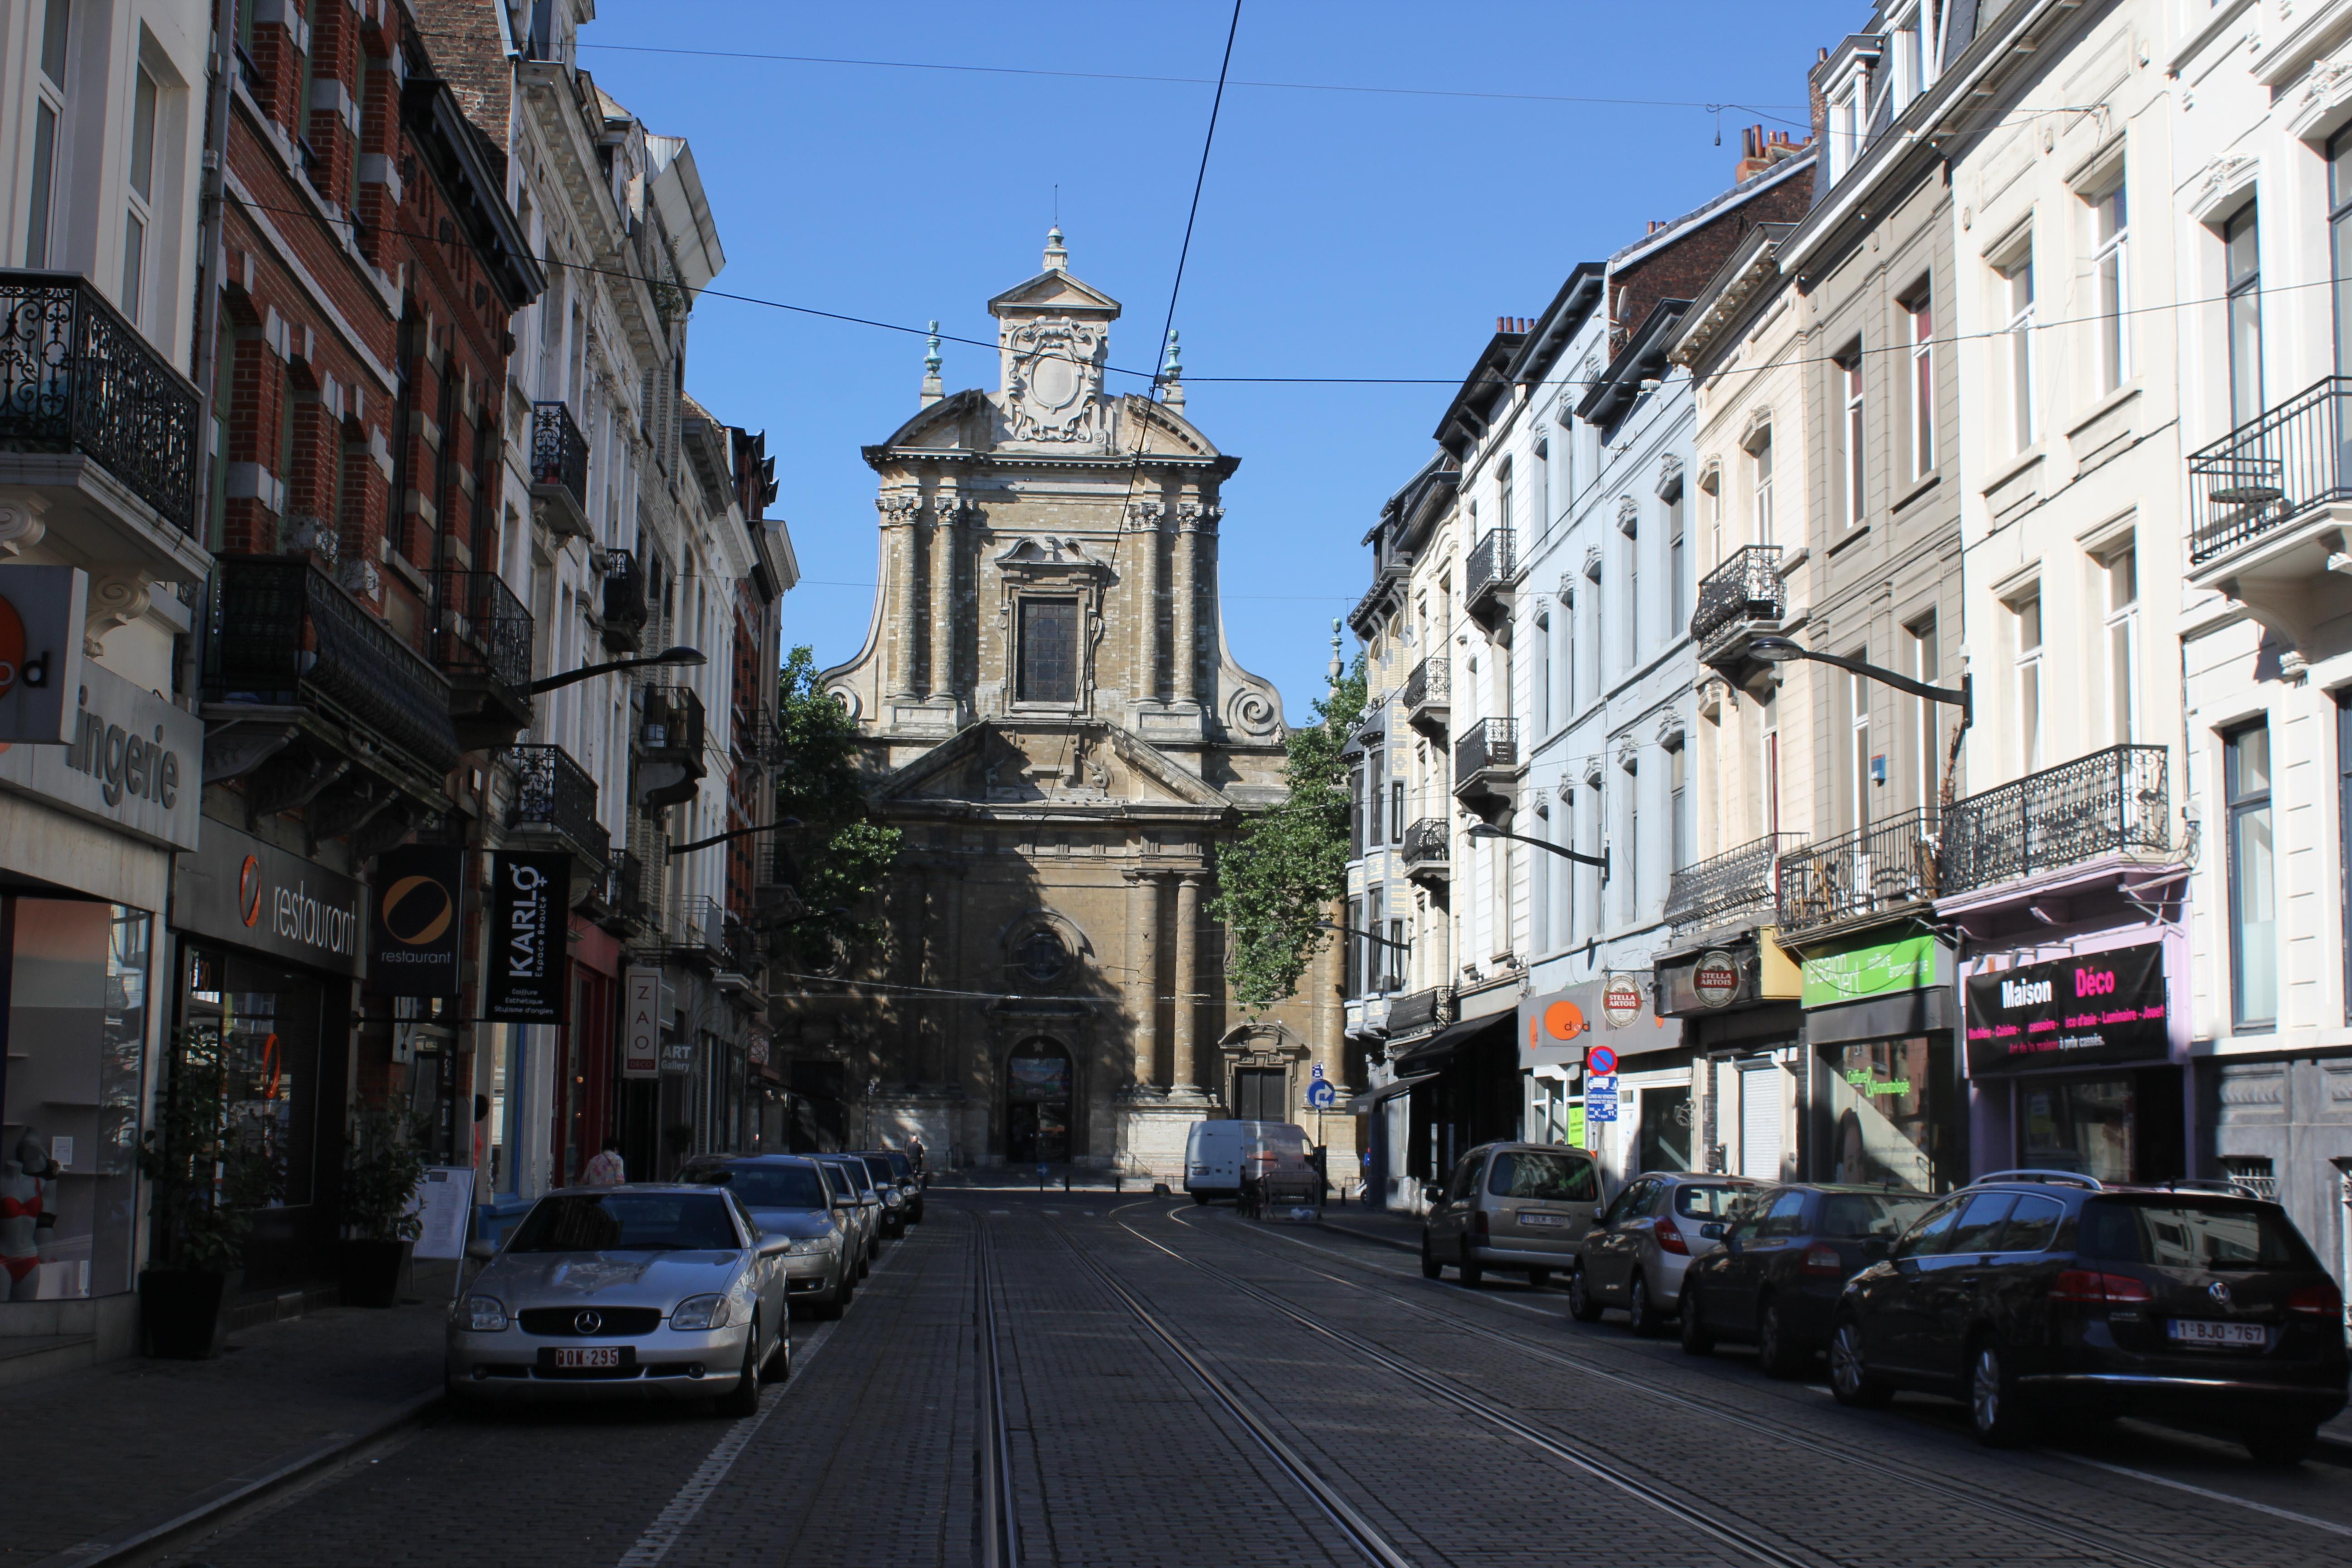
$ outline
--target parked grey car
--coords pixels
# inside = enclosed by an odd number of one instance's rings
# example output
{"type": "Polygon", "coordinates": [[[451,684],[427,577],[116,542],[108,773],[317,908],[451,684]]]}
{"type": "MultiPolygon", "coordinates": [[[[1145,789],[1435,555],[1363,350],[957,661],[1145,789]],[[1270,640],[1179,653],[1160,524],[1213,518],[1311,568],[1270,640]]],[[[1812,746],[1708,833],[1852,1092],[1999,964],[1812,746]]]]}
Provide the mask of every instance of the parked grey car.
{"type": "Polygon", "coordinates": [[[835,1196],[845,1213],[852,1216],[860,1279],[869,1273],[871,1261],[879,1256],[881,1203],[873,1190],[869,1175],[861,1185],[862,1163],[847,1155],[830,1154],[816,1157],[831,1182],[835,1196]]]}
{"type": "Polygon", "coordinates": [[[731,1158],[703,1157],[689,1163],[680,1173],[681,1181],[726,1187],[766,1235],[785,1235],[793,1240],[786,1264],[788,1301],[796,1309],[821,1319],[838,1319],[854,1296],[856,1272],[847,1215],[834,1206],[824,1176],[812,1160],[799,1156],[764,1155],[731,1158]]]}
{"type": "Polygon", "coordinates": [[[1691,1261],[1719,1247],[1720,1225],[1739,1195],[1753,1190],[1757,1184],[1743,1178],[1696,1173],[1652,1173],[1630,1181],[1612,1202],[1594,1211],[1594,1222],[1582,1239],[1570,1282],[1570,1313],[1578,1321],[1596,1321],[1609,1306],[1626,1309],[1636,1334],[1656,1335],[1677,1308],[1683,1275],[1691,1261]]]}
{"type": "Polygon", "coordinates": [[[1480,1145],[1462,1156],[1423,1221],[1421,1268],[1425,1278],[1438,1279],[1445,1266],[1455,1266],[1465,1285],[1477,1285],[1488,1266],[1524,1269],[1531,1284],[1545,1285],[1554,1270],[1569,1267],[1591,1221],[1601,1189],[1597,1165],[1590,1152],[1560,1145],[1521,1143],[1480,1145]]]}
{"type": "Polygon", "coordinates": [[[445,1380],[452,1396],[485,1399],[717,1398],[719,1414],[740,1416],[755,1411],[761,1376],[789,1373],[791,1347],[784,1280],[790,1237],[765,1235],[727,1192],[705,1186],[649,1184],[560,1190],[539,1200],[499,1247],[478,1242],[467,1253],[488,1262],[451,1310],[446,1339],[445,1380]]]}

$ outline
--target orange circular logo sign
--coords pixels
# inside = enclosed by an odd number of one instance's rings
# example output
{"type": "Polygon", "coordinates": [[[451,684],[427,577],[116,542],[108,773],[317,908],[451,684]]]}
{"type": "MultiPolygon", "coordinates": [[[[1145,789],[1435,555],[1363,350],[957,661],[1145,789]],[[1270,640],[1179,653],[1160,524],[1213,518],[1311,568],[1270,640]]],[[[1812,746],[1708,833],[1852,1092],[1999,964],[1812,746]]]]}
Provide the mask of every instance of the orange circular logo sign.
{"type": "Polygon", "coordinates": [[[261,903],[261,877],[257,857],[247,855],[240,866],[237,906],[243,924],[249,929],[256,926],[259,918],[261,903]]]}
{"type": "Polygon", "coordinates": [[[447,930],[456,910],[449,891],[430,876],[414,875],[397,880],[384,892],[380,907],[384,931],[404,945],[419,946],[434,942],[447,930]]]}
{"type": "Polygon", "coordinates": [[[5,698],[12,693],[19,679],[26,655],[26,633],[21,616],[5,596],[0,596],[0,698],[5,698]]]}
{"type": "Polygon", "coordinates": [[[1585,1020],[1580,1008],[1572,1002],[1561,1001],[1549,1005],[1543,1016],[1543,1026],[1554,1038],[1563,1040],[1571,1039],[1585,1028],[1585,1020]]]}

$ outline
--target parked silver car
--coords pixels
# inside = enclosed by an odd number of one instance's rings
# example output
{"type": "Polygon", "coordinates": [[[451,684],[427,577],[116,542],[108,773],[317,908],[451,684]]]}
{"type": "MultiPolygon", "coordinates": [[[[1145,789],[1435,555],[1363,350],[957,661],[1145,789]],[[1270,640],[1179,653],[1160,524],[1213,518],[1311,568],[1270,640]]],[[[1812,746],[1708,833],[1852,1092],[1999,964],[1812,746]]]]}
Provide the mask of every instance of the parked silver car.
{"type": "Polygon", "coordinates": [[[1704,1231],[1724,1220],[1736,1199],[1757,1184],[1744,1178],[1696,1173],[1653,1173],[1630,1181],[1612,1202],[1595,1210],[1593,1225],[1582,1238],[1570,1282],[1570,1313],[1578,1321],[1596,1321],[1609,1306],[1626,1309],[1636,1334],[1655,1335],[1677,1308],[1683,1275],[1691,1261],[1721,1245],[1704,1231]]]}
{"type": "Polygon", "coordinates": [[[852,1219],[859,1279],[870,1273],[870,1264],[880,1253],[881,1202],[873,1190],[869,1175],[861,1186],[862,1163],[849,1156],[830,1154],[815,1157],[827,1174],[835,1200],[852,1219]]]}
{"type": "Polygon", "coordinates": [[[848,1216],[833,1205],[824,1176],[811,1159],[784,1155],[700,1157],[680,1171],[680,1181],[725,1187],[748,1212],[765,1235],[785,1235],[793,1240],[786,1263],[788,1301],[796,1309],[821,1319],[838,1319],[854,1296],[856,1273],[848,1216]]]}
{"type": "Polygon", "coordinates": [[[724,1189],[671,1184],[560,1190],[540,1199],[499,1248],[478,1242],[467,1253],[487,1262],[451,1310],[446,1337],[446,1380],[452,1396],[486,1399],[711,1398],[724,1415],[753,1413],[762,1375],[788,1373],[791,1351],[784,1271],[791,1238],[766,1236],[724,1189]]]}
{"type": "Polygon", "coordinates": [[[1481,1145],[1462,1156],[1423,1221],[1421,1271],[1434,1279],[1449,1263],[1458,1268],[1464,1285],[1478,1285],[1487,1267],[1523,1268],[1531,1284],[1543,1286],[1555,1269],[1568,1267],[1591,1220],[1601,1188],[1597,1165],[1589,1152],[1559,1145],[1523,1143],[1481,1145]]]}

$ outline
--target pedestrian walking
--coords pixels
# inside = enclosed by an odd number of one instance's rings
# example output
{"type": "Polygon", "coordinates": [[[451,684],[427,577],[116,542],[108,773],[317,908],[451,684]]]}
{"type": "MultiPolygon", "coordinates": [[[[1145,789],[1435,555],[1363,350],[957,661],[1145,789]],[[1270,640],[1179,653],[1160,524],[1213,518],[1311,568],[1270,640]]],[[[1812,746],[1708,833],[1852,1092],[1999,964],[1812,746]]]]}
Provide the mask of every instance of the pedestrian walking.
{"type": "Polygon", "coordinates": [[[925,1172],[924,1146],[919,1135],[911,1135],[908,1141],[907,1152],[911,1166],[919,1175],[925,1172]]]}
{"type": "Polygon", "coordinates": [[[581,1175],[581,1184],[590,1186],[613,1186],[625,1184],[627,1178],[617,1139],[608,1138],[604,1142],[601,1152],[588,1162],[581,1175]]]}

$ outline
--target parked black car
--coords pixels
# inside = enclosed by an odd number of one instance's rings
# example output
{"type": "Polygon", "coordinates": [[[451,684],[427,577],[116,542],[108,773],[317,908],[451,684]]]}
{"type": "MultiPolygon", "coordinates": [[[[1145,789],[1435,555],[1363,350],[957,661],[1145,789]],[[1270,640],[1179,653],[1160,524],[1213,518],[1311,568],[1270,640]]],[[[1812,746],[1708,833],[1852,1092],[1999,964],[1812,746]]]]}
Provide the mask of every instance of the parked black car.
{"type": "Polygon", "coordinates": [[[1743,1196],[1726,1220],[1706,1229],[1721,1233],[1722,1247],[1692,1261],[1682,1279],[1680,1314],[1683,1349],[1694,1354],[1706,1354],[1720,1339],[1757,1344],[1760,1367],[1769,1376],[1783,1378],[1800,1375],[1827,1346],[1833,1315],[1846,1280],[1873,1262],[1887,1257],[1897,1237],[1937,1201],[1929,1195],[1898,1188],[1788,1184],[1743,1196]]]}
{"type": "Polygon", "coordinates": [[[1979,1438],[1991,1446],[2022,1441],[2050,1414],[2091,1421],[2128,1411],[2234,1428],[2259,1462],[2296,1463],[2313,1449],[2317,1427],[2346,1407],[2348,1368],[2342,1294],[2282,1208],[2212,1184],[2119,1188],[2070,1173],[2009,1172],[1985,1178],[1935,1206],[1843,1290],[1828,1346],[1832,1393],[1845,1405],[1882,1405],[1899,1386],[1962,1397],[1979,1438]]]}
{"type": "Polygon", "coordinates": [[[926,1183],[921,1173],[917,1170],[908,1155],[899,1151],[877,1151],[888,1161],[907,1199],[907,1217],[910,1223],[920,1224],[924,1218],[924,1198],[926,1183]]]}

